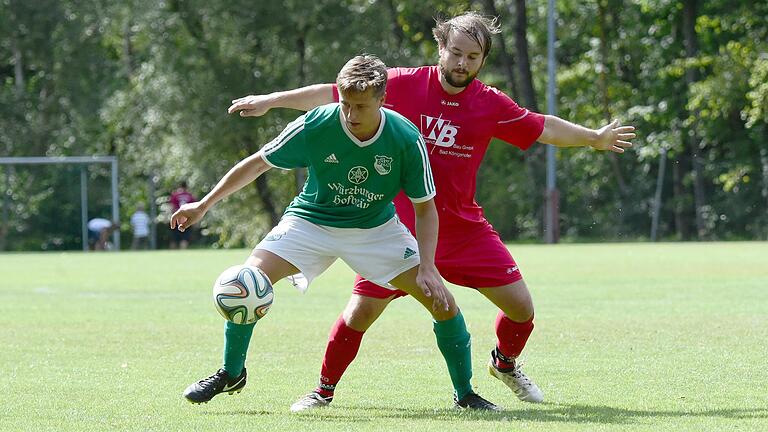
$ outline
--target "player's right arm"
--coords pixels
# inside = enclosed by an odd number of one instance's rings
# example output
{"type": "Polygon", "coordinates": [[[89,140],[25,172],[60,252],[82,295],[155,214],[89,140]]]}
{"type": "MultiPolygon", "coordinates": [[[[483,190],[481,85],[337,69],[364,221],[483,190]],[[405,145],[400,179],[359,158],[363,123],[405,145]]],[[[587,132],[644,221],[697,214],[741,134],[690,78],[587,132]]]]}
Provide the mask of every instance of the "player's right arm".
{"type": "Polygon", "coordinates": [[[232,105],[228,109],[228,113],[231,114],[239,111],[241,117],[260,117],[273,108],[288,108],[307,111],[319,106],[334,102],[333,84],[316,84],[292,90],[272,93],[265,95],[249,95],[232,101],[232,105]]]}
{"type": "Polygon", "coordinates": [[[189,203],[182,206],[172,215],[170,223],[171,230],[178,228],[182,232],[190,226],[198,222],[207,212],[211,208],[218,202],[252,182],[272,167],[265,160],[261,151],[256,153],[241,161],[232,168],[203,199],[197,202],[189,203]]]}

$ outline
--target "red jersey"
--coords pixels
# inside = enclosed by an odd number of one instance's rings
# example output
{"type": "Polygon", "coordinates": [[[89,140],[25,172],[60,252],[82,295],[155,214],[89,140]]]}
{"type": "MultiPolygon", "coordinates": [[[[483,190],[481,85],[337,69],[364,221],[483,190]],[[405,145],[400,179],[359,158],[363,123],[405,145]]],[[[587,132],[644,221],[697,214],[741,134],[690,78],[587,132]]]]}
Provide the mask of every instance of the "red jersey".
{"type": "Polygon", "coordinates": [[[192,194],[185,190],[176,190],[171,194],[170,201],[173,207],[174,212],[179,209],[183,205],[189,203],[196,202],[196,200],[192,194]]]}
{"type": "MultiPolygon", "coordinates": [[[[520,107],[504,93],[477,80],[473,80],[471,84],[457,95],[450,95],[443,89],[439,81],[440,70],[437,65],[417,68],[394,68],[389,70],[384,106],[394,110],[406,117],[418,127],[426,142],[437,193],[435,200],[440,222],[440,237],[451,232],[466,232],[486,227],[488,223],[485,218],[482,209],[475,200],[477,172],[492,138],[498,138],[523,150],[528,149],[543,132],[544,116],[520,107]]],[[[398,216],[413,232],[415,220],[412,203],[401,193],[395,200],[398,216]]],[[[334,98],[339,98],[334,86],[334,98]]]]}

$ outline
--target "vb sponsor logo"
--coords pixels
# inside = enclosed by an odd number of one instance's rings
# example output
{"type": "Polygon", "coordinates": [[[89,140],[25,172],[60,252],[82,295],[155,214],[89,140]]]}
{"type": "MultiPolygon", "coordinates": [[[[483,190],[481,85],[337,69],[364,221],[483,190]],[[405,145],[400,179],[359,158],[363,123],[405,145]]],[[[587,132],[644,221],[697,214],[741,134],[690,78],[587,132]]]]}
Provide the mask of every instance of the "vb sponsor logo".
{"type": "Polygon", "coordinates": [[[450,121],[441,118],[437,118],[425,115],[421,115],[421,131],[426,141],[438,146],[445,147],[452,147],[456,141],[456,137],[459,127],[452,125],[450,121]]]}

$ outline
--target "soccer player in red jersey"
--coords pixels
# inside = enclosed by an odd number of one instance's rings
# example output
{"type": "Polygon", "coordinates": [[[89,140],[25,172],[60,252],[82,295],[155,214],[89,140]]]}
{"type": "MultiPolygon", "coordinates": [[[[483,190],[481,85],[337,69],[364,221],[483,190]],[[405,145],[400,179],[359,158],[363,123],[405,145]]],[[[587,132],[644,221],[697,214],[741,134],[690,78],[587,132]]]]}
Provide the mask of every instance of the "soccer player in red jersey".
{"type": "MultiPolygon", "coordinates": [[[[617,120],[597,130],[588,129],[553,116],[537,114],[520,107],[504,93],[475,79],[490,52],[492,35],[500,31],[495,19],[490,19],[470,11],[446,21],[439,21],[433,31],[439,50],[439,64],[434,66],[390,69],[385,106],[400,113],[417,125],[427,144],[437,192],[435,199],[440,223],[435,264],[444,278],[455,284],[476,289],[499,309],[495,323],[497,342],[492,351],[488,367],[490,374],[503,382],[524,402],[543,402],[543,393],[521,370],[515,360],[521,353],[533,329],[534,309],[530,294],[517,265],[497,233],[486,219],[475,198],[477,172],[492,138],[498,138],[525,151],[537,141],[559,147],[585,147],[623,153],[635,136],[633,126],[620,126],[617,120]]],[[[364,333],[381,314],[391,301],[406,294],[399,291],[395,294],[357,276],[351,299],[331,331],[322,366],[319,386],[290,407],[295,411],[327,406],[343,373],[356,356],[364,333]]],[[[264,115],[270,108],[283,107],[306,110],[338,99],[338,93],[332,84],[320,84],[290,91],[250,96],[235,100],[229,109],[230,114],[239,111],[243,117],[264,115]]],[[[413,231],[414,217],[413,206],[401,195],[394,200],[399,217],[413,231]]]]}
{"type": "MultiPolygon", "coordinates": [[[[174,213],[184,204],[196,202],[196,198],[187,190],[187,184],[185,181],[181,181],[177,189],[173,191],[170,198],[171,212],[174,213]]],[[[172,230],[171,237],[170,248],[174,249],[178,248],[183,249],[187,249],[191,236],[191,230],[180,231],[178,230],[172,230]]]]}

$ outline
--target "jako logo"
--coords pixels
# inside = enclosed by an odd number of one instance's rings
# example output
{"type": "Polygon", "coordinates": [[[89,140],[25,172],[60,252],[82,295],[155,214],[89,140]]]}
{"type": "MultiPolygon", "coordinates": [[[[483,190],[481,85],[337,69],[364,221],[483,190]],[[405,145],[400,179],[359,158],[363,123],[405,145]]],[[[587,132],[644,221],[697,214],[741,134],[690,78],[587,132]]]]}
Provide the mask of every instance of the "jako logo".
{"type": "Polygon", "coordinates": [[[445,147],[451,147],[455,144],[458,127],[451,125],[450,121],[440,118],[436,118],[424,115],[421,115],[421,131],[426,140],[433,143],[435,145],[445,147]]]}

